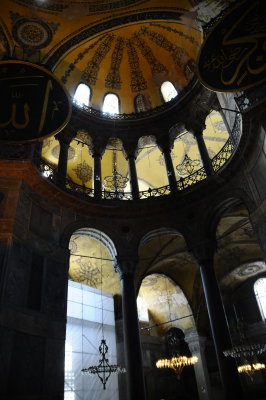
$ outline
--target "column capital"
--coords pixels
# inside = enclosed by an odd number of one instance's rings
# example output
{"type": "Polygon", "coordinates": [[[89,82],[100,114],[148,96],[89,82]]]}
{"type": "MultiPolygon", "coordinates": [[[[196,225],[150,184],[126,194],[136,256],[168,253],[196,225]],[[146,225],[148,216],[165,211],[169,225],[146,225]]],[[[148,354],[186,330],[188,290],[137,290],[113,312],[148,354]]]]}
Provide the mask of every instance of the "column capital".
{"type": "Polygon", "coordinates": [[[200,241],[200,240],[194,244],[191,244],[191,245],[190,249],[193,255],[196,259],[198,261],[199,265],[204,265],[207,263],[213,262],[214,254],[214,253],[216,249],[216,243],[214,239],[212,240],[200,241]]]}
{"type": "Polygon", "coordinates": [[[126,159],[132,158],[136,159],[139,151],[138,146],[138,142],[137,138],[133,140],[128,140],[123,142],[123,152],[126,159]]]}
{"type": "Polygon", "coordinates": [[[123,278],[125,276],[134,276],[138,260],[138,257],[136,256],[130,257],[132,256],[124,255],[119,255],[115,258],[117,258],[117,262],[116,269],[120,274],[121,278],[123,278]]]}
{"type": "Polygon", "coordinates": [[[163,153],[167,153],[171,152],[171,151],[173,147],[173,141],[171,141],[169,136],[164,136],[162,137],[158,137],[156,140],[156,142],[158,146],[163,153]]]}
{"type": "Polygon", "coordinates": [[[59,141],[60,145],[61,145],[65,144],[69,146],[71,142],[74,138],[75,137],[75,133],[74,131],[69,129],[70,128],[67,128],[65,129],[59,133],[55,135],[55,139],[59,141]]]}
{"type": "Polygon", "coordinates": [[[187,332],[185,336],[185,340],[188,344],[189,348],[192,353],[199,353],[202,351],[204,351],[206,345],[207,339],[205,336],[201,336],[195,331],[189,331],[191,332],[187,332]]]}
{"type": "Polygon", "coordinates": [[[194,137],[198,136],[203,135],[203,132],[206,127],[205,122],[205,121],[206,116],[204,119],[200,119],[200,117],[198,121],[190,121],[185,124],[185,127],[189,133],[190,132],[194,137]]]}
{"type": "Polygon", "coordinates": [[[90,147],[89,151],[93,158],[98,156],[98,157],[102,158],[103,155],[106,147],[102,144],[96,143],[93,142],[92,147],[90,147]]]}

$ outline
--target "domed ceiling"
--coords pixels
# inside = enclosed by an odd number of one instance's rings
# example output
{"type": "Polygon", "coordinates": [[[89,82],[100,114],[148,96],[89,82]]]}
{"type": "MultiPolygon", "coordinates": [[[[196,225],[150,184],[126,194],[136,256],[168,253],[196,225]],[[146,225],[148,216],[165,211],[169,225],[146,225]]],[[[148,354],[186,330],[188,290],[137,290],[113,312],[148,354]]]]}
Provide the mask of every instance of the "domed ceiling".
{"type": "Polygon", "coordinates": [[[171,81],[178,91],[182,91],[193,77],[195,61],[202,39],[202,31],[201,24],[204,19],[204,13],[209,15],[211,10],[218,13],[222,6],[219,1],[194,1],[182,0],[178,2],[171,0],[165,1],[163,5],[159,0],[142,1],[132,0],[109,0],[75,1],[53,0],[2,0],[1,4],[0,47],[0,57],[13,57],[43,64],[53,71],[73,96],[78,83],[82,82],[90,86],[91,90],[90,106],[101,110],[104,94],[111,91],[119,96],[121,113],[135,112],[134,99],[138,94],[144,94],[149,109],[164,103],[159,86],[165,81],[171,81]]]}

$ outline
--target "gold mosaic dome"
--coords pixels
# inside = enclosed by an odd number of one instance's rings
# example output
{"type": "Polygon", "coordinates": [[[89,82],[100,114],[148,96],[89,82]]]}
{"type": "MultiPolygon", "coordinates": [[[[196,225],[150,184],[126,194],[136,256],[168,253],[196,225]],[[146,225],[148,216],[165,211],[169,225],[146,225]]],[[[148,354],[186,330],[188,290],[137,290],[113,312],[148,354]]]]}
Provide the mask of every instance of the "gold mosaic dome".
{"type": "Polygon", "coordinates": [[[163,82],[170,80],[177,92],[182,91],[193,78],[195,62],[202,39],[201,25],[197,23],[194,1],[182,0],[177,3],[169,0],[162,6],[160,1],[115,0],[109,1],[88,1],[84,2],[56,0],[6,0],[1,3],[1,34],[4,39],[1,45],[1,53],[11,53],[16,58],[43,64],[52,70],[73,97],[79,82],[89,86],[91,92],[89,105],[96,109],[101,109],[105,94],[110,92],[118,95],[121,114],[135,112],[135,99],[139,94],[143,95],[147,110],[165,103],[160,89],[163,82]]]}

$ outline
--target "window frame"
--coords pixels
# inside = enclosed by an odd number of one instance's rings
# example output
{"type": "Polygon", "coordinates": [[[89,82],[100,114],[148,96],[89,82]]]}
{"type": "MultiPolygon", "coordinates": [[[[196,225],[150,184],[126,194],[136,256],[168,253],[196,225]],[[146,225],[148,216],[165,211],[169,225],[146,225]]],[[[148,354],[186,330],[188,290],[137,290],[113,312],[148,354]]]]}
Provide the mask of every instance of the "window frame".
{"type": "Polygon", "coordinates": [[[253,286],[254,293],[256,298],[257,304],[260,311],[261,317],[264,322],[266,319],[266,278],[265,276],[256,280],[253,286]],[[265,288],[265,298],[263,302],[261,300],[261,293],[258,293],[258,291],[257,287],[260,283],[262,281],[265,288]]]}
{"type": "Polygon", "coordinates": [[[172,82],[168,80],[164,81],[163,81],[160,86],[160,91],[163,101],[166,103],[173,100],[174,99],[179,95],[179,90],[177,90],[173,82],[172,82]],[[170,83],[175,91],[176,91],[176,95],[170,99],[169,100],[165,100],[164,93],[163,95],[162,86],[166,83],[170,83]]]}
{"type": "Polygon", "coordinates": [[[88,107],[90,107],[91,104],[92,90],[90,86],[83,82],[79,82],[76,87],[75,92],[74,90],[73,102],[78,105],[88,107]],[[89,93],[88,104],[82,103],[78,102],[80,101],[75,100],[75,96],[78,89],[81,85],[82,85],[88,88],[89,89],[89,93]]]}
{"type": "Polygon", "coordinates": [[[102,113],[106,114],[115,115],[121,114],[121,105],[120,98],[118,94],[114,92],[106,92],[104,95],[101,109],[102,113]],[[108,95],[111,95],[109,94],[116,96],[118,100],[118,112],[116,113],[110,113],[103,110],[105,100],[108,95]]]}

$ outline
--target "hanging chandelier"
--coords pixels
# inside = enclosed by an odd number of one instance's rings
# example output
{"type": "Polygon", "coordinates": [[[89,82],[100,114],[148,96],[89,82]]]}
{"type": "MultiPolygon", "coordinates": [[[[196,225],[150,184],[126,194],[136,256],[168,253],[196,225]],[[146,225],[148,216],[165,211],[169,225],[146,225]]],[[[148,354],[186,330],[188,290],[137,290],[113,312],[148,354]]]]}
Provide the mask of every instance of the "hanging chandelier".
{"type": "Polygon", "coordinates": [[[230,356],[233,358],[241,360],[242,364],[237,367],[239,373],[246,373],[251,379],[255,371],[265,369],[265,364],[253,361],[256,357],[263,353],[266,349],[266,344],[262,344],[256,343],[258,344],[242,344],[235,346],[230,349],[226,350],[223,352],[226,357],[230,356]]]}
{"type": "MultiPolygon", "coordinates": [[[[103,312],[103,297],[102,293],[103,271],[103,267],[102,263],[103,259],[102,252],[102,246],[100,248],[100,254],[101,266],[100,270],[101,282],[101,323],[102,339],[99,348],[99,352],[101,357],[98,365],[89,366],[88,368],[84,368],[81,370],[82,374],[88,375],[92,375],[96,374],[102,383],[104,391],[106,388],[106,384],[109,378],[112,373],[118,374],[127,372],[125,368],[115,364],[110,365],[107,357],[106,356],[108,352],[108,347],[106,343],[106,339],[104,337],[104,328],[103,319],[104,321],[103,312]]],[[[103,244],[100,234],[100,239],[99,241],[101,245],[103,244]]]]}
{"type": "Polygon", "coordinates": [[[112,159],[112,175],[110,176],[106,176],[103,181],[103,188],[109,190],[117,192],[120,192],[124,190],[129,179],[125,177],[117,171],[117,155],[116,150],[113,150],[112,159]]]}
{"type": "Polygon", "coordinates": [[[186,153],[182,162],[176,166],[176,168],[177,172],[180,177],[185,177],[192,174],[193,173],[197,170],[201,168],[202,164],[200,160],[196,159],[192,160],[186,153]]]}
{"type": "MultiPolygon", "coordinates": [[[[178,329],[172,326],[166,333],[166,338],[169,348],[169,352],[172,356],[171,358],[159,359],[156,363],[156,368],[168,368],[173,369],[178,379],[179,379],[184,367],[194,365],[198,361],[198,357],[194,356],[190,357],[184,356],[180,356],[178,353],[179,342],[178,329]]],[[[168,292],[168,281],[165,275],[165,290],[167,295],[167,299],[169,312],[169,322],[172,322],[170,296],[168,292]]]]}
{"type": "Polygon", "coordinates": [[[109,361],[106,357],[107,352],[108,354],[108,347],[105,339],[102,339],[99,348],[99,352],[101,356],[101,358],[98,365],[88,367],[81,370],[83,374],[96,374],[99,378],[103,385],[103,389],[105,390],[106,388],[106,384],[112,372],[117,374],[126,372],[126,368],[119,366],[121,365],[111,365],[110,366],[109,361]]]}
{"type": "Polygon", "coordinates": [[[256,361],[258,356],[262,354],[266,349],[266,344],[256,343],[249,343],[245,335],[245,331],[244,322],[239,320],[236,312],[235,305],[234,308],[235,316],[236,320],[236,324],[240,339],[240,343],[234,346],[230,349],[225,350],[223,353],[226,357],[231,357],[240,360],[240,364],[237,369],[239,373],[245,373],[252,379],[253,374],[257,371],[265,368],[265,364],[256,361]]]}
{"type": "Polygon", "coordinates": [[[159,359],[156,363],[156,367],[159,368],[169,368],[173,369],[176,374],[178,379],[180,379],[180,376],[184,367],[193,365],[198,362],[198,357],[196,356],[188,357],[184,356],[181,356],[177,357],[173,357],[170,359],[159,359]]]}

